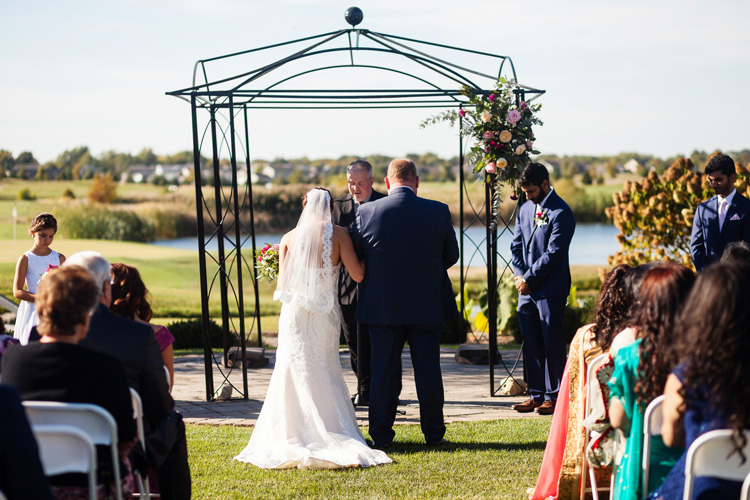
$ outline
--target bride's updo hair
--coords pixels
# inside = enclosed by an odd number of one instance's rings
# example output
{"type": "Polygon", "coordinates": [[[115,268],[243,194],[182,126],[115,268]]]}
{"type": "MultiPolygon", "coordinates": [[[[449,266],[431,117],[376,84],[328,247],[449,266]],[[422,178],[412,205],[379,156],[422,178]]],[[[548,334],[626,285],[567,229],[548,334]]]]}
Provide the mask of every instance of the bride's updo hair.
{"type": "MultiPolygon", "coordinates": [[[[334,207],[333,199],[329,190],[323,187],[319,186],[312,188],[314,190],[320,190],[325,191],[328,195],[330,205],[330,209],[332,213],[333,211],[333,205],[334,207]]],[[[304,193],[306,194],[303,197],[302,204],[303,210],[306,205],[307,203],[307,197],[308,193],[304,193]]]]}

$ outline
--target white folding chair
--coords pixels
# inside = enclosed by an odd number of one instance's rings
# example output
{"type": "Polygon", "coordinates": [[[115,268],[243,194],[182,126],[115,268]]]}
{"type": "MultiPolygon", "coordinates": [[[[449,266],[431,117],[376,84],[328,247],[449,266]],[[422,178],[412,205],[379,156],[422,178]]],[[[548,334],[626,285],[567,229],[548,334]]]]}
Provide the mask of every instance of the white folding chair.
{"type": "Polygon", "coordinates": [[[748,441],[743,450],[744,455],[748,458],[742,465],[739,453],[731,453],[734,448],[732,437],[733,431],[729,429],[722,429],[707,432],[696,439],[689,448],[686,456],[684,500],[692,500],[694,477],[705,476],[728,480],[743,481],[750,472],[750,435],[746,432],[748,441]]]}
{"type": "MultiPolygon", "coordinates": [[[[136,422],[138,440],[145,451],[146,444],[143,420],[144,416],[141,398],[136,390],[130,387],[131,402],[134,418],[136,422]]],[[[137,470],[135,474],[140,493],[132,495],[142,498],[158,497],[158,495],[152,495],[150,492],[150,485],[147,471],[143,473],[137,470]]]]}
{"type": "Polygon", "coordinates": [[[96,483],[96,471],[97,463],[95,446],[89,435],[76,427],[68,425],[40,425],[32,424],[31,428],[38,444],[40,460],[46,476],[52,476],[64,473],[88,473],[89,500],[96,500],[97,496],[96,483]]]}
{"type": "Polygon", "coordinates": [[[108,446],[111,451],[111,459],[117,500],[122,500],[121,481],[119,462],[117,425],[111,414],[99,406],[91,404],[36,401],[23,401],[27,417],[32,427],[42,425],[54,425],[63,424],[73,426],[88,434],[94,444],[108,446]]]}
{"type": "Polygon", "coordinates": [[[644,498],[648,495],[648,488],[650,461],[651,442],[652,436],[661,436],[662,414],[662,405],[665,397],[662,395],[656,398],[647,406],[644,417],[643,440],[642,475],[643,484],[641,497],[644,498]]]}
{"type": "MultiPolygon", "coordinates": [[[[592,384],[591,381],[596,379],[596,372],[608,359],[609,355],[605,353],[598,356],[591,360],[587,369],[586,388],[586,397],[584,419],[585,420],[589,417],[593,408],[591,402],[596,389],[598,389],[598,384],[592,384]]],[[[580,491],[580,499],[583,500],[586,493],[591,493],[593,500],[599,500],[598,490],[606,491],[608,487],[598,487],[595,477],[595,472],[584,456],[582,463],[581,477],[582,485],[580,491]],[[591,487],[587,487],[587,474],[590,481],[591,487]]],[[[590,439],[590,433],[587,429],[585,433],[584,444],[584,451],[587,447],[590,439]]]]}
{"type": "Polygon", "coordinates": [[[748,474],[745,479],[742,486],[741,495],[740,500],[749,500],[750,498],[750,474],[748,474]]]}

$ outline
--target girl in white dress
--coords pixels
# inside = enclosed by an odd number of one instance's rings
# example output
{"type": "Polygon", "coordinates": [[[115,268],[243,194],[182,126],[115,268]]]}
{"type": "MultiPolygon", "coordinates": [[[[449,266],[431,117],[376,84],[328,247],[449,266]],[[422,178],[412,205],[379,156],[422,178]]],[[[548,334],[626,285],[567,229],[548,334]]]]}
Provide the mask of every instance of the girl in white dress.
{"type": "Polygon", "coordinates": [[[348,390],[343,377],[338,351],[340,323],[336,282],[342,261],[354,280],[360,282],[364,277],[364,268],[357,258],[347,229],[331,223],[332,197],[324,188],[314,188],[304,196],[303,211],[296,229],[284,236],[280,245],[280,273],[274,299],[282,301],[276,362],[262,409],[248,445],[235,459],[268,469],[327,469],[378,465],[392,462],[384,452],[370,448],[360,432],[348,390]]]}
{"type": "Polygon", "coordinates": [[[65,261],[65,256],[49,248],[57,231],[57,222],[53,215],[48,213],[39,213],[32,221],[29,231],[34,243],[31,249],[20,256],[16,266],[13,291],[14,297],[21,300],[18,310],[14,330],[14,336],[24,345],[28,344],[31,329],[38,324],[39,320],[34,304],[37,287],[42,278],[48,270],[59,266],[65,261]]]}

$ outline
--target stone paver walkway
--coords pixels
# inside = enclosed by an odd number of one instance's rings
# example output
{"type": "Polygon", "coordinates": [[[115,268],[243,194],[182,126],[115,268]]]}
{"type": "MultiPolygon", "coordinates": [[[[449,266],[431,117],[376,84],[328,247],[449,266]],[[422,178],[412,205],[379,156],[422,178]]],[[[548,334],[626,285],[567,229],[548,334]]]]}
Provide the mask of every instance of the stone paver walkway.
{"type": "MultiPolygon", "coordinates": [[[[186,422],[195,424],[253,426],[261,409],[275,361],[275,351],[270,350],[265,352],[270,361],[268,367],[248,369],[248,400],[240,399],[240,393],[234,390],[230,401],[206,401],[206,394],[203,355],[184,356],[175,360],[175,385],[173,389],[173,396],[186,422]]],[[[455,361],[456,349],[441,349],[441,364],[445,393],[445,405],[444,412],[446,422],[489,420],[524,417],[533,418],[545,418],[534,413],[520,414],[511,409],[511,405],[525,400],[527,396],[490,396],[489,369],[488,365],[474,365],[460,364],[455,361]]],[[[403,389],[400,397],[401,405],[399,409],[405,411],[405,415],[397,415],[396,424],[419,424],[419,410],[409,350],[405,349],[402,359],[403,371],[403,389]]],[[[341,350],[340,359],[345,379],[351,393],[355,391],[357,379],[350,368],[348,351],[341,350]]],[[[500,355],[510,370],[518,356],[518,351],[502,351],[500,355]]],[[[238,368],[229,374],[229,381],[237,388],[242,389],[242,375],[238,368]]],[[[497,387],[508,373],[501,363],[495,366],[495,382],[497,387]]],[[[367,407],[356,407],[356,414],[360,425],[367,426],[367,407]]],[[[218,367],[214,364],[214,384],[218,394],[224,379],[218,367]]],[[[513,375],[518,379],[522,379],[522,367],[520,361],[513,375]]],[[[221,368],[226,374],[230,370],[221,368]]]]}

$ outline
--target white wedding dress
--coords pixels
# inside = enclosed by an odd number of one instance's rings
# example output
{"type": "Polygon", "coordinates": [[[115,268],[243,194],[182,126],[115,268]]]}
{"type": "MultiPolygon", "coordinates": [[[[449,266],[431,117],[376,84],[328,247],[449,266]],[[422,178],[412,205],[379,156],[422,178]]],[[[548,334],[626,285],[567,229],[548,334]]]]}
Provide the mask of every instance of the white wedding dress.
{"type": "Polygon", "coordinates": [[[317,283],[312,287],[317,293],[312,299],[277,289],[273,297],[282,301],[276,362],[262,409],[247,446],[235,459],[263,468],[280,469],[296,467],[300,469],[325,469],[379,465],[392,462],[383,451],[372,449],[367,445],[359,429],[348,390],[343,377],[339,356],[339,336],[340,322],[336,296],[336,279],[340,265],[334,267],[331,263],[332,235],[333,229],[329,218],[322,232],[322,268],[314,268],[309,275],[316,276],[317,283]]]}

